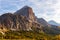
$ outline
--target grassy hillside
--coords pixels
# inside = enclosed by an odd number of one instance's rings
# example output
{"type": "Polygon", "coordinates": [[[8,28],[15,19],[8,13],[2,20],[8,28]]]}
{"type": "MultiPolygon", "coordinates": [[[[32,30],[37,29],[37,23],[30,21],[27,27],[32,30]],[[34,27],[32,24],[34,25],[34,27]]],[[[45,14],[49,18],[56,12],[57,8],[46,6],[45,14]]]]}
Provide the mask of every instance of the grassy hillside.
{"type": "Polygon", "coordinates": [[[6,32],[5,35],[0,34],[0,39],[18,39],[25,40],[23,39],[28,40],[60,40],[60,35],[56,35],[52,36],[53,35],[46,34],[43,32],[39,32],[27,31],[8,31],[10,32],[6,32]]]}
{"type": "Polygon", "coordinates": [[[1,30],[3,31],[0,30],[1,31],[0,34],[0,40],[6,40],[4,39],[12,40],[12,39],[16,40],[14,39],[18,40],[16,39],[20,40],[18,39],[25,40],[60,40],[60,36],[59,33],[60,31],[54,29],[49,27],[44,27],[40,29],[33,27],[32,29],[34,30],[28,31],[22,31],[24,30],[20,31],[22,30],[18,31],[12,31],[8,29],[7,30],[9,31],[1,30]],[[2,33],[3,33],[3,34],[2,35],[2,33]]]}

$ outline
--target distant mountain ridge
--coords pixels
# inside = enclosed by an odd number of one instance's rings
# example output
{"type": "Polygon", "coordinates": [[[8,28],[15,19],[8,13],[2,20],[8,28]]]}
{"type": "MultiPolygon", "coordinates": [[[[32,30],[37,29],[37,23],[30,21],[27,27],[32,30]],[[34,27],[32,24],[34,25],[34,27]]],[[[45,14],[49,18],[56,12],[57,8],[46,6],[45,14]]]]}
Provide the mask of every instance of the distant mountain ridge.
{"type": "Polygon", "coordinates": [[[56,22],[52,20],[48,22],[49,24],[53,25],[60,26],[60,24],[56,23],[56,22]]]}
{"type": "Polygon", "coordinates": [[[37,18],[37,21],[43,25],[46,26],[52,26],[49,24],[47,24],[49,23],[42,18],[37,18]]]}

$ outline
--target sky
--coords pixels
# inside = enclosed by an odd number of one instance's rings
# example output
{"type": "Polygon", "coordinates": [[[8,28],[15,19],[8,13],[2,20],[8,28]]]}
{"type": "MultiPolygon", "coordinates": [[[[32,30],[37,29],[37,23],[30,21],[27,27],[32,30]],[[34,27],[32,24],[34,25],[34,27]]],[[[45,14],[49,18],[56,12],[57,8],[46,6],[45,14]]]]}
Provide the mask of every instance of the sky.
{"type": "Polygon", "coordinates": [[[18,10],[22,8],[22,7],[26,5],[31,7],[33,10],[33,11],[38,18],[43,18],[47,21],[53,20],[57,22],[58,23],[60,23],[60,0],[0,0],[0,15],[1,15],[8,12],[13,13],[18,10]]]}

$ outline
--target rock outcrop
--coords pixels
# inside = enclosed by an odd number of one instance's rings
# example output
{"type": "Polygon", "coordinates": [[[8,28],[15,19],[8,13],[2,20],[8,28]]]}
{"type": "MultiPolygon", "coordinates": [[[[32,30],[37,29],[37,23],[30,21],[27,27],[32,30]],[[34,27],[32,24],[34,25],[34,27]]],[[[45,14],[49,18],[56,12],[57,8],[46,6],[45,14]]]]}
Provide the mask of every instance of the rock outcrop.
{"type": "Polygon", "coordinates": [[[20,10],[19,10],[13,14],[11,13],[6,13],[0,16],[0,24],[1,26],[0,27],[4,28],[4,27],[11,30],[27,30],[28,31],[34,29],[32,28],[37,28],[35,29],[39,28],[40,30],[41,26],[38,22],[37,22],[34,14],[32,10],[33,9],[27,6],[25,6],[20,10]]]}
{"type": "Polygon", "coordinates": [[[16,16],[18,13],[18,15],[22,15],[26,17],[28,17],[26,18],[34,22],[35,21],[36,21],[35,15],[31,7],[27,6],[25,6],[19,10],[15,12],[16,16]]]}

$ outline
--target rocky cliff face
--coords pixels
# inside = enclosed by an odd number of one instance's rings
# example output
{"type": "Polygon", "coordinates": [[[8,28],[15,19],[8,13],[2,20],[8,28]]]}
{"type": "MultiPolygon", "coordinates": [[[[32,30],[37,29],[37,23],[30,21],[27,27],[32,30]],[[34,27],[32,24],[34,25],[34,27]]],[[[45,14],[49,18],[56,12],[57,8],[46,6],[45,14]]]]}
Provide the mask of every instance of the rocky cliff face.
{"type": "Polygon", "coordinates": [[[35,16],[32,10],[33,9],[27,6],[25,6],[20,10],[19,10],[13,14],[11,13],[6,13],[0,16],[0,29],[1,27],[4,28],[4,27],[11,30],[27,30],[28,31],[34,29],[34,28],[37,29],[39,28],[40,30],[41,26],[39,23],[38,24],[35,18],[35,16]]]}
{"type": "Polygon", "coordinates": [[[35,20],[35,15],[31,7],[27,6],[25,6],[19,10],[15,12],[16,16],[18,13],[18,15],[22,15],[26,17],[28,17],[26,18],[32,21],[35,21],[36,19],[35,20]]]}

